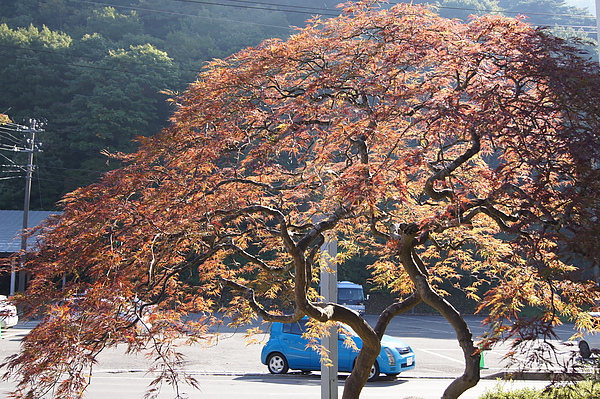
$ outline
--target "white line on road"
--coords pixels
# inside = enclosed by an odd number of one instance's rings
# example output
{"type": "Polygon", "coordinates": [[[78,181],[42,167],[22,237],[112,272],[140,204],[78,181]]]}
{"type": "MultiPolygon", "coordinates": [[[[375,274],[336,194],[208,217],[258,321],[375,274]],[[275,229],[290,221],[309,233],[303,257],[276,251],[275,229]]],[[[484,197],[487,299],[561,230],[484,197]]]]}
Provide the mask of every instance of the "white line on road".
{"type": "Polygon", "coordinates": [[[462,364],[465,362],[462,360],[458,360],[454,358],[447,356],[431,351],[423,349],[417,348],[418,351],[420,351],[428,353],[428,354],[437,356],[452,361],[462,364]]]}

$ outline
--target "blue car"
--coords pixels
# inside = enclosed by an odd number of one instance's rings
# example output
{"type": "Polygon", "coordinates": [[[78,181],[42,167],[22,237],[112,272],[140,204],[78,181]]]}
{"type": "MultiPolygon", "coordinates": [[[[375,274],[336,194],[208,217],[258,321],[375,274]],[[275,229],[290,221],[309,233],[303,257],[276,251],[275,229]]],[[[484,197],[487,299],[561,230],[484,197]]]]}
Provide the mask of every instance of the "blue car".
{"type": "MultiPolygon", "coordinates": [[[[321,369],[320,356],[315,350],[307,346],[309,341],[301,335],[307,331],[306,324],[309,318],[304,318],[295,323],[272,323],[269,340],[262,350],[261,355],[261,362],[266,365],[272,374],[284,374],[290,369],[306,371],[317,371],[321,369]]],[[[415,369],[415,354],[409,346],[399,339],[390,336],[384,335],[381,342],[382,348],[370,372],[369,381],[375,381],[382,372],[389,376],[396,376],[401,372],[415,369]]],[[[339,332],[338,343],[338,370],[342,372],[351,372],[359,350],[362,346],[362,340],[348,326],[342,326],[343,333],[339,332]],[[350,337],[354,341],[356,348],[349,347],[344,343],[346,336],[350,337]]]]}

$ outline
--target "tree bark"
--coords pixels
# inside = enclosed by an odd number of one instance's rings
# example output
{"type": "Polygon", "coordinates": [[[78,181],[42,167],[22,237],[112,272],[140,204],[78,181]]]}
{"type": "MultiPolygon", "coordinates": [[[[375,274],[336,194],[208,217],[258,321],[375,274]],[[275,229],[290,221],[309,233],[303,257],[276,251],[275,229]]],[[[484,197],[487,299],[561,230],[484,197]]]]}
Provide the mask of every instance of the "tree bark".
{"type": "Polygon", "coordinates": [[[412,224],[400,226],[393,237],[398,240],[398,253],[401,262],[414,284],[417,292],[424,302],[436,309],[451,325],[454,329],[465,360],[465,366],[464,373],[450,384],[443,394],[441,399],[456,399],[467,390],[475,386],[480,381],[480,354],[474,344],[471,332],[467,324],[458,311],[432,288],[427,277],[424,273],[425,267],[414,248],[418,242],[416,238],[418,231],[418,227],[412,224]]]}

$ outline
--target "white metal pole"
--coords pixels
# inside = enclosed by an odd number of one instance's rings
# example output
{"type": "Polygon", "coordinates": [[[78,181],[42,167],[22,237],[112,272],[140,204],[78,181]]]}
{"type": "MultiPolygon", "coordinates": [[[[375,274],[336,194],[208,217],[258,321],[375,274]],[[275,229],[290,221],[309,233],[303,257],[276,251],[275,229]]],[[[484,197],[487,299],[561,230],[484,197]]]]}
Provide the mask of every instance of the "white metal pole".
{"type": "MultiPolygon", "coordinates": [[[[322,342],[329,355],[329,358],[333,365],[329,366],[321,364],[321,399],[338,399],[338,334],[337,327],[332,326],[329,332],[329,336],[325,337],[322,342]]],[[[332,302],[337,303],[337,264],[331,260],[337,255],[337,240],[331,236],[322,246],[321,281],[321,294],[324,298],[326,302],[332,302]]]]}

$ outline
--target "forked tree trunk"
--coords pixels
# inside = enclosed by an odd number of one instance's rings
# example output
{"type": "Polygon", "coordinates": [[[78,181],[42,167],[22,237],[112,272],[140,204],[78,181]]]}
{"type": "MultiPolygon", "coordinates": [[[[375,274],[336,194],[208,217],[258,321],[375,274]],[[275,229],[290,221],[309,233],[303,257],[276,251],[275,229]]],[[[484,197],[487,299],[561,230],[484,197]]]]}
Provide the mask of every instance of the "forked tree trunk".
{"type": "Polygon", "coordinates": [[[376,359],[381,349],[380,341],[390,321],[397,315],[414,308],[421,300],[418,294],[414,294],[401,302],[392,304],[382,312],[378,319],[376,326],[372,330],[367,323],[363,320],[364,326],[359,323],[360,326],[365,327],[360,330],[355,329],[363,341],[363,346],[356,360],[355,366],[352,372],[345,382],[342,399],[358,399],[363,388],[368,378],[369,371],[376,359]]]}

